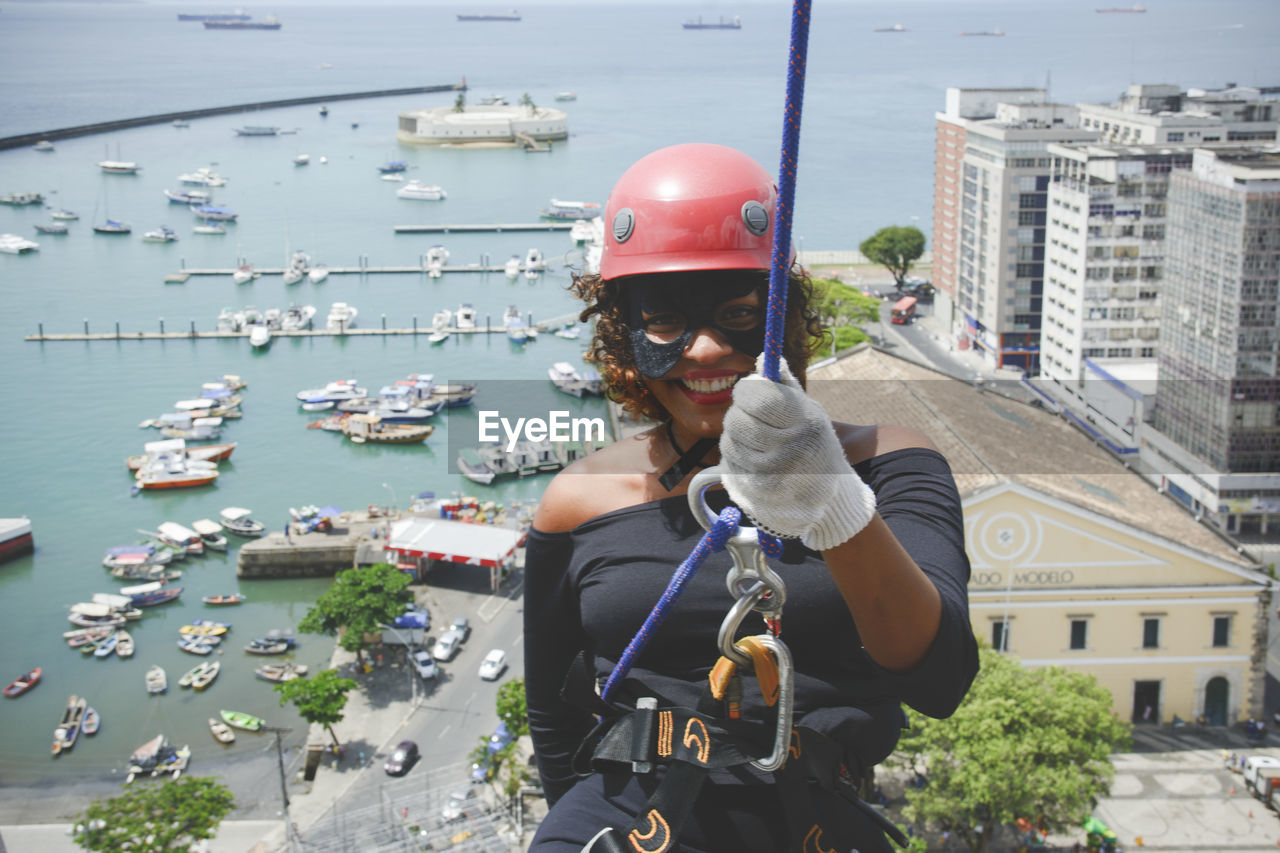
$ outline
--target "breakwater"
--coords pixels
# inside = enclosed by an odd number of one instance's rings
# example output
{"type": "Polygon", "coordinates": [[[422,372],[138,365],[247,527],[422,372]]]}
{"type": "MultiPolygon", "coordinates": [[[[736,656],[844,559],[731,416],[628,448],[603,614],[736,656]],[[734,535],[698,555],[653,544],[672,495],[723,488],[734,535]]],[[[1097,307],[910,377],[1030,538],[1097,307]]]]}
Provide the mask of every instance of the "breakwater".
{"type": "Polygon", "coordinates": [[[43,140],[53,141],[181,120],[330,102],[419,94],[464,91],[468,88],[465,81],[459,83],[321,95],[179,111],[48,130],[0,138],[0,150],[24,147],[43,140]]]}

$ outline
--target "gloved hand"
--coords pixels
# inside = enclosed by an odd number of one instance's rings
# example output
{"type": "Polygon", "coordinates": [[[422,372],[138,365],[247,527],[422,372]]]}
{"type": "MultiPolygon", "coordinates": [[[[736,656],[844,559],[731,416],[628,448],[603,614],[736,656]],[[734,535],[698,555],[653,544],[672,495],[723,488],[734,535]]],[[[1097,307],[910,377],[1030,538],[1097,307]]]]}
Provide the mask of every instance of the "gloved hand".
{"type": "Polygon", "coordinates": [[[849,465],[832,424],[821,405],[806,395],[783,359],[780,366],[780,382],[769,381],[759,372],[763,357],[759,357],[756,372],[736,383],[732,404],[726,414],[720,443],[722,480],[731,498],[760,528],[779,538],[799,538],[806,547],[821,551],[837,546],[859,533],[871,520],[877,507],[874,494],[849,465]]]}

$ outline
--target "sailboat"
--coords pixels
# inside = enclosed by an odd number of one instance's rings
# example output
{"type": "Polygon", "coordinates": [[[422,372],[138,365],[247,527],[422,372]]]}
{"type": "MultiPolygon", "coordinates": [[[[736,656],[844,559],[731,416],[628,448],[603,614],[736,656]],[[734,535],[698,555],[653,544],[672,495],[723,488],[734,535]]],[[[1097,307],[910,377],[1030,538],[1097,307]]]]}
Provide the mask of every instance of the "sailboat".
{"type": "Polygon", "coordinates": [[[95,204],[94,223],[92,228],[95,233],[110,235],[126,235],[131,233],[131,227],[129,223],[115,220],[110,218],[109,206],[106,202],[106,190],[104,186],[104,202],[103,207],[107,217],[104,222],[99,222],[97,216],[97,207],[95,204]]]}

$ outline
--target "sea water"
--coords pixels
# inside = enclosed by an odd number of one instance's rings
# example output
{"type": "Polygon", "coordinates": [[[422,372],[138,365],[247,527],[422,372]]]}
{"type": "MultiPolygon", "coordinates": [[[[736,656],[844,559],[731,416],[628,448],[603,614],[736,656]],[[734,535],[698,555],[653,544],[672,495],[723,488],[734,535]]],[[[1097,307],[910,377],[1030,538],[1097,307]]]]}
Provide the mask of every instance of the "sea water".
{"type": "MultiPolygon", "coordinates": [[[[462,492],[503,501],[537,498],[547,475],[481,488],[457,475],[450,457],[477,432],[475,408],[437,419],[437,432],[423,445],[375,448],[307,427],[294,393],[349,377],[375,390],[412,372],[480,383],[475,406],[502,411],[601,410],[554,392],[545,374],[554,361],[578,362],[585,343],[546,335],[521,347],[500,336],[456,336],[436,347],[422,337],[280,338],[258,353],[244,340],[24,342],[34,332],[71,332],[211,330],[221,307],[316,305],[318,324],[335,300],[358,306],[360,327],[426,327],[436,311],[469,302],[496,324],[510,304],[539,321],[575,310],[565,286],[580,257],[564,232],[396,235],[396,224],[532,222],[552,197],[601,202],[625,165],[659,146],[691,140],[735,144],[771,167],[777,162],[790,6],[771,4],[523,3],[521,23],[459,23],[453,3],[291,5],[273,10],[285,24],[281,31],[211,31],[176,20],[176,11],[203,11],[209,3],[75,4],[6,3],[0,16],[0,66],[7,82],[0,106],[0,137],[146,114],[283,98],[456,82],[466,78],[471,103],[490,93],[566,109],[572,136],[543,154],[511,149],[421,148],[396,144],[397,112],[452,104],[453,94],[332,102],[326,118],[313,106],[198,119],[182,130],[165,125],[57,141],[55,152],[0,151],[0,193],[35,191],[82,216],[65,238],[34,233],[47,210],[0,207],[0,230],[39,239],[38,254],[0,257],[0,363],[5,397],[0,425],[0,516],[30,516],[38,551],[0,568],[0,682],[41,664],[45,680],[27,696],[4,703],[0,735],[0,786],[118,772],[131,750],[161,730],[175,742],[212,747],[204,721],[221,707],[253,712],[302,736],[306,727],[258,680],[239,646],[270,628],[296,625],[326,580],[238,581],[234,552],[186,561],[181,602],[153,609],[132,629],[139,649],[131,661],[88,659],[63,645],[67,605],[119,586],[99,565],[103,552],[166,520],[188,523],[238,504],[278,531],[294,506],[408,504],[414,494],[462,492]],[[247,379],[243,420],[229,422],[223,436],[239,446],[215,487],[134,495],[123,460],[159,435],[137,427],[225,372],[247,379]],[[332,275],[323,283],[286,286],[275,274],[238,287],[227,274],[165,285],[164,276],[187,268],[280,267],[296,249],[332,267],[415,265],[436,242],[450,250],[450,264],[494,264],[537,247],[551,262],[537,282],[484,273],[332,275]],[[203,695],[177,689],[177,676],[198,662],[175,647],[176,628],[195,617],[227,618],[235,625],[220,679],[203,695]],[[223,237],[192,234],[193,215],[161,194],[200,165],[229,178],[213,198],[241,214],[223,237]],[[104,716],[103,732],[54,762],[47,755],[53,729],[69,693],[84,695],[104,716]],[[407,176],[447,188],[443,203],[400,201],[376,168],[392,158],[410,161],[407,176]],[[166,666],[172,686],[167,697],[147,697],[142,674],[152,662],[166,666]],[[682,20],[741,15],[738,31],[684,31],[682,20]],[[94,164],[103,158],[137,161],[138,176],[103,175],[94,164]],[[199,597],[238,590],[249,596],[238,608],[206,608],[199,597]],[[238,138],[233,127],[269,123],[294,132],[274,137],[238,138]],[[134,225],[128,237],[95,236],[89,227],[110,217],[134,225]],[[143,244],[142,232],[164,224],[179,232],[176,244],[143,244]],[[566,89],[577,101],[553,102],[566,89]]],[[[1111,100],[1131,81],[1203,86],[1272,84],[1276,7],[1265,0],[1152,2],[1146,15],[1098,15],[1092,2],[821,2],[814,3],[794,231],[800,249],[850,249],[886,223],[930,226],[934,117],[949,86],[1045,86],[1061,102],[1111,100]],[[959,30],[1002,29],[1004,38],[959,38],[959,30]],[[899,22],[907,33],[872,33],[899,22]]],[[[317,669],[328,659],[331,640],[303,635],[297,658],[317,669]]]]}

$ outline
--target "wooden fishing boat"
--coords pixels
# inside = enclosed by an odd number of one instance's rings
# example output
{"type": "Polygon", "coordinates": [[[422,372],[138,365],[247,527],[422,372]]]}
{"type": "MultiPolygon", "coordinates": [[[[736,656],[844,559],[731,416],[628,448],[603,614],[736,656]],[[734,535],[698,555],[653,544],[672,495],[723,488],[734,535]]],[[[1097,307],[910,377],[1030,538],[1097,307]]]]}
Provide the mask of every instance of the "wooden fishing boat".
{"type": "Polygon", "coordinates": [[[258,655],[276,655],[285,653],[289,650],[289,646],[285,642],[265,643],[260,643],[256,640],[243,647],[247,653],[258,655]]]}
{"type": "Polygon", "coordinates": [[[306,676],[308,669],[307,665],[289,662],[281,664],[264,664],[254,670],[255,676],[262,680],[277,683],[289,681],[306,676]]]}
{"type": "Polygon", "coordinates": [[[16,698],[34,687],[40,680],[42,673],[42,667],[35,667],[12,682],[2,690],[4,696],[11,698],[16,698]]]}
{"type": "Polygon", "coordinates": [[[209,717],[208,721],[209,727],[214,738],[219,742],[225,744],[230,744],[235,742],[235,735],[231,728],[221,721],[209,717]]]}
{"type": "MultiPolygon", "coordinates": [[[[81,653],[87,655],[92,654],[97,655],[97,651],[114,638],[114,631],[109,631],[108,633],[80,646],[81,653]]],[[[114,651],[115,642],[111,642],[110,651],[114,651]]],[[[108,652],[101,656],[105,656],[111,652],[108,652]]]]}
{"type": "Polygon", "coordinates": [[[55,731],[51,752],[55,756],[71,749],[74,745],[79,734],[86,708],[85,700],[72,694],[55,731]]]}
{"type": "Polygon", "coordinates": [[[250,510],[242,507],[228,507],[221,510],[219,514],[222,526],[228,531],[242,537],[249,538],[255,538],[264,535],[266,528],[262,523],[250,518],[250,510]]]}
{"type": "Polygon", "coordinates": [[[119,629],[116,633],[116,653],[119,658],[129,658],[134,654],[135,648],[134,642],[132,636],[125,629],[119,629]]]}
{"type": "Polygon", "coordinates": [[[85,711],[82,726],[82,732],[86,735],[94,735],[99,731],[101,723],[100,715],[94,708],[89,707],[85,711]]]}
{"type": "Polygon", "coordinates": [[[148,669],[145,677],[147,692],[153,694],[163,693],[167,691],[167,677],[163,668],[158,665],[154,665],[148,669]]]}
{"type": "MultiPolygon", "coordinates": [[[[200,446],[185,447],[183,451],[183,458],[190,461],[205,461],[214,462],[226,460],[231,456],[237,445],[234,443],[212,444],[200,446]]],[[[128,457],[125,462],[129,470],[137,472],[146,462],[149,457],[145,453],[128,457]]]]}
{"type": "Polygon", "coordinates": [[[214,623],[209,624],[190,624],[182,626],[178,629],[180,634],[191,636],[207,637],[218,636],[225,634],[227,630],[227,626],[214,623]]]}
{"type": "Polygon", "coordinates": [[[112,633],[99,644],[93,653],[96,658],[105,658],[115,653],[118,642],[118,633],[112,633]]]}
{"type": "Polygon", "coordinates": [[[237,605],[241,603],[245,600],[245,596],[240,593],[231,593],[222,595],[209,595],[202,598],[203,603],[209,605],[220,606],[237,605]]]}
{"type": "Polygon", "coordinates": [[[190,687],[194,678],[204,670],[207,662],[202,662],[192,668],[182,675],[178,681],[179,687],[184,688],[190,687]]]}
{"type": "Polygon", "coordinates": [[[205,548],[217,551],[226,551],[228,547],[227,537],[223,534],[221,525],[209,519],[200,519],[192,523],[192,528],[200,536],[205,548]]]}
{"type": "Polygon", "coordinates": [[[224,722],[233,727],[251,731],[257,731],[266,723],[263,719],[247,713],[222,709],[220,715],[224,722]]]}
{"type": "Polygon", "coordinates": [[[71,648],[79,648],[89,643],[98,642],[107,636],[113,629],[109,628],[82,628],[77,629],[73,632],[66,632],[67,642],[71,648]]]}
{"type": "Polygon", "coordinates": [[[192,680],[191,684],[192,690],[201,691],[208,687],[215,680],[219,673],[221,664],[217,661],[207,662],[206,668],[192,680]]]}
{"type": "Polygon", "coordinates": [[[177,640],[178,647],[184,651],[193,654],[204,656],[211,654],[214,644],[206,642],[202,642],[196,638],[184,638],[177,640]]]}

